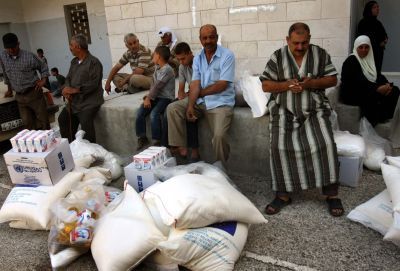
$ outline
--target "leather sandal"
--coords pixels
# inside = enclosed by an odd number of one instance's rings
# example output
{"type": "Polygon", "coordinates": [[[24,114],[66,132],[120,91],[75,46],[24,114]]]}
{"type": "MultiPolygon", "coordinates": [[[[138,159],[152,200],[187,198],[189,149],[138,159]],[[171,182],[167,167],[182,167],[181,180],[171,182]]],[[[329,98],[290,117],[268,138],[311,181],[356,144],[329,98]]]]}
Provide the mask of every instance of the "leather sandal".
{"type": "Polygon", "coordinates": [[[344,213],[344,209],[341,200],[338,198],[328,198],[330,197],[326,198],[326,203],[327,201],[329,213],[333,216],[336,217],[342,216],[344,213]]]}
{"type": "Polygon", "coordinates": [[[267,205],[265,209],[265,213],[269,215],[273,215],[279,213],[281,209],[292,203],[292,200],[289,196],[288,200],[284,200],[278,197],[275,197],[273,201],[267,205]]]}

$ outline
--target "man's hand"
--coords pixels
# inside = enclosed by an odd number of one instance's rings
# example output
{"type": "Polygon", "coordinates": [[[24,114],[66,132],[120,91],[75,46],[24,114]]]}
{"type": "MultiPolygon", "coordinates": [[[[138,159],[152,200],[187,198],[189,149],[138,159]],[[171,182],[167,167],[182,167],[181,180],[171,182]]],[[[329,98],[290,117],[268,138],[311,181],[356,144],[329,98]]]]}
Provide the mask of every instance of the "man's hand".
{"type": "Polygon", "coordinates": [[[48,77],[45,77],[40,80],[37,80],[35,83],[35,90],[38,91],[40,91],[38,90],[42,91],[42,87],[45,85],[46,79],[48,77]]]}
{"type": "Polygon", "coordinates": [[[151,107],[151,101],[149,97],[147,95],[144,99],[143,103],[143,107],[146,108],[150,109],[151,107]]]}
{"type": "Polygon", "coordinates": [[[128,76],[119,82],[119,85],[117,87],[120,89],[122,89],[125,84],[128,84],[131,77],[131,75],[128,76]]]}
{"type": "Polygon", "coordinates": [[[13,91],[10,89],[8,89],[4,96],[4,98],[14,97],[13,96],[13,91]]]}
{"type": "Polygon", "coordinates": [[[186,96],[187,98],[187,94],[183,91],[178,91],[178,99],[181,100],[185,98],[186,96]]]}
{"type": "Polygon", "coordinates": [[[66,99],[70,101],[71,99],[72,101],[72,95],[80,92],[81,91],[77,88],[68,87],[64,87],[63,91],[62,89],[62,94],[66,99]]]}
{"type": "Polygon", "coordinates": [[[304,77],[300,83],[299,81],[299,85],[302,86],[303,89],[307,89],[312,88],[311,84],[312,82],[312,78],[310,77],[304,77]]]}
{"type": "Polygon", "coordinates": [[[288,86],[288,90],[294,93],[299,93],[303,91],[303,89],[302,85],[300,85],[299,81],[296,79],[291,79],[293,80],[288,80],[287,82],[288,86]]]}
{"type": "Polygon", "coordinates": [[[107,80],[105,86],[105,90],[107,93],[108,95],[111,91],[111,82],[107,80]]]}
{"type": "Polygon", "coordinates": [[[191,122],[195,122],[197,119],[197,117],[195,115],[195,111],[193,106],[189,105],[188,105],[187,109],[186,114],[187,121],[191,122]]]}

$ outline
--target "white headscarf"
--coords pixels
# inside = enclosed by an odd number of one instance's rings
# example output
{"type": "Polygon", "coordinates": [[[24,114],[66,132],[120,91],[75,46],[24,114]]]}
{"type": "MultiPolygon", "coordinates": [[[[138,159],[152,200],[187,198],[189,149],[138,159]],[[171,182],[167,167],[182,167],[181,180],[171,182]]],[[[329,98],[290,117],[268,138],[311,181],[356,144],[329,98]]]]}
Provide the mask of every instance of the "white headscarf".
{"type": "Polygon", "coordinates": [[[368,80],[375,83],[377,78],[377,73],[375,64],[374,60],[374,56],[372,46],[369,37],[365,35],[361,35],[354,41],[353,54],[356,57],[360,64],[364,75],[368,80]],[[365,45],[363,44],[369,45],[370,48],[368,54],[364,58],[360,58],[357,52],[357,48],[361,45],[365,45]]]}
{"type": "Polygon", "coordinates": [[[160,38],[164,36],[165,33],[171,33],[172,36],[170,45],[169,46],[170,49],[174,48],[174,46],[175,46],[177,42],[177,38],[174,32],[168,27],[164,26],[165,27],[161,27],[158,33],[158,34],[160,38]]]}

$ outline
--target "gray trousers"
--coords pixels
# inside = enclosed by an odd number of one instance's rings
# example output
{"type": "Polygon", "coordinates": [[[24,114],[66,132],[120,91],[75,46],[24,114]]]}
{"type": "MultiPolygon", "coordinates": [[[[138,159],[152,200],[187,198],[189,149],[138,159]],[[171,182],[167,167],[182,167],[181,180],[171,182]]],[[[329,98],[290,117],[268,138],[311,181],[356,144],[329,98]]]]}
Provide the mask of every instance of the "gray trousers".
{"type": "MultiPolygon", "coordinates": [[[[195,114],[197,118],[205,117],[211,130],[212,136],[212,142],[215,158],[225,164],[229,156],[230,147],[227,141],[227,133],[231,124],[233,116],[233,108],[226,106],[216,108],[208,110],[206,109],[204,104],[199,105],[195,105],[195,114]]],[[[188,103],[188,97],[170,104],[167,109],[168,125],[168,131],[169,145],[174,146],[187,147],[186,122],[186,111],[188,103]]]]}
{"type": "Polygon", "coordinates": [[[50,129],[50,125],[48,117],[47,106],[45,98],[42,89],[36,91],[33,86],[27,91],[23,94],[16,93],[15,98],[17,102],[21,118],[26,129],[33,130],[43,130],[50,129]]]}

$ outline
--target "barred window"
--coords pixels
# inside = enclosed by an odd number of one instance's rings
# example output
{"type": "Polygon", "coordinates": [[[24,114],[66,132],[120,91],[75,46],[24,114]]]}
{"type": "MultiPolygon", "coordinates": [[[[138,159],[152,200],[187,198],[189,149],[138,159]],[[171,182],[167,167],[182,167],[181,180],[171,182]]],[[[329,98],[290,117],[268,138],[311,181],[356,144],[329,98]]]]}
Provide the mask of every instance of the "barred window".
{"type": "Polygon", "coordinates": [[[67,30],[69,39],[70,41],[71,37],[77,34],[81,34],[85,35],[90,45],[91,40],[89,24],[86,3],[75,3],[77,4],[64,5],[64,10],[66,22],[67,30]]]}

